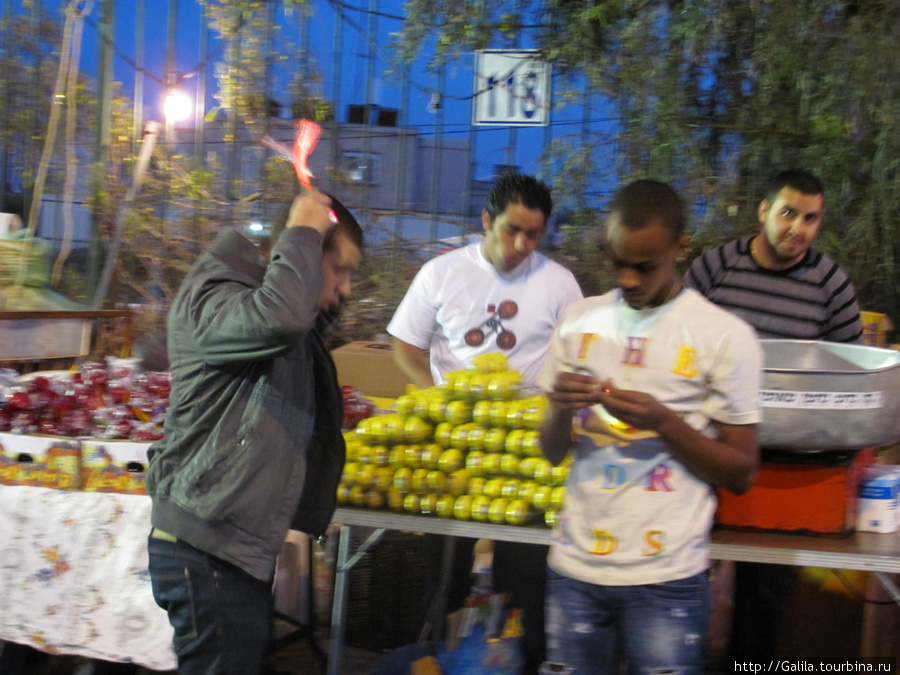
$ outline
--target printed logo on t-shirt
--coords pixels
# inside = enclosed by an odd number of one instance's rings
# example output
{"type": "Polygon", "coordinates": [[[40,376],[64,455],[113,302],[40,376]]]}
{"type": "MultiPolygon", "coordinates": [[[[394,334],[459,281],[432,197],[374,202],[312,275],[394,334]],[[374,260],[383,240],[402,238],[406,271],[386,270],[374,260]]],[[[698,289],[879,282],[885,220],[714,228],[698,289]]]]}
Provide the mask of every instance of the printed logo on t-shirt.
{"type": "Polygon", "coordinates": [[[591,345],[598,337],[598,335],[594,333],[583,333],[581,336],[581,342],[576,356],[576,360],[583,361],[587,359],[589,350],[591,345]]]}
{"type": "Polygon", "coordinates": [[[645,355],[646,351],[651,339],[644,337],[628,337],[622,361],[623,365],[634,367],[644,367],[645,355]]]}
{"type": "MultiPolygon", "coordinates": [[[[613,554],[619,548],[619,541],[616,536],[607,530],[594,528],[592,532],[594,539],[594,543],[589,553],[598,556],[605,556],[613,554]]],[[[647,557],[659,555],[665,550],[665,533],[660,529],[645,530],[642,536],[641,555],[647,557]]]]}
{"type": "MultiPolygon", "coordinates": [[[[594,541],[589,553],[595,556],[607,556],[616,552],[619,547],[619,540],[614,534],[607,530],[593,528],[592,533],[594,541]]],[[[661,555],[665,550],[666,536],[664,531],[659,529],[650,529],[644,531],[641,537],[641,556],[650,557],[661,555]]]]}
{"type": "Polygon", "coordinates": [[[672,472],[668,466],[664,463],[660,463],[653,468],[647,475],[647,483],[645,490],[655,492],[671,492],[675,489],[666,481],[671,476],[672,472]]]}
{"type": "Polygon", "coordinates": [[[656,556],[663,552],[664,548],[664,533],[660,530],[648,530],[644,532],[642,550],[641,552],[643,556],[656,556]]]}
{"type": "Polygon", "coordinates": [[[608,555],[614,552],[618,545],[616,538],[608,531],[597,529],[593,529],[594,540],[594,544],[590,552],[592,554],[602,556],[608,555]]]}
{"type": "Polygon", "coordinates": [[[695,348],[683,345],[681,345],[677,353],[675,364],[672,370],[673,373],[687,378],[694,378],[697,374],[696,362],[697,352],[695,348]]]}
{"type": "Polygon", "coordinates": [[[513,318],[518,313],[518,306],[516,302],[511,300],[505,300],[498,305],[491,303],[486,307],[489,317],[477,326],[468,330],[465,335],[466,344],[473,347],[481,346],[489,334],[496,333],[496,342],[498,347],[507,351],[513,348],[517,342],[516,335],[504,327],[502,321],[513,318]]]}
{"type": "Polygon", "coordinates": [[[626,480],[626,472],[622,466],[614,464],[605,464],[603,467],[603,482],[601,488],[602,491],[616,491],[622,487],[626,480]]]}
{"type": "MultiPolygon", "coordinates": [[[[598,528],[590,528],[593,542],[587,551],[589,555],[601,557],[614,554],[620,547],[620,538],[610,530],[598,528]]],[[[654,557],[666,552],[667,536],[663,529],[645,529],[640,536],[640,552],[643,557],[654,557]]],[[[553,535],[555,543],[565,546],[573,546],[574,542],[569,531],[569,523],[564,513],[560,513],[556,522],[553,535]]],[[[622,541],[633,541],[630,533],[620,533],[623,537],[622,541]]]]}

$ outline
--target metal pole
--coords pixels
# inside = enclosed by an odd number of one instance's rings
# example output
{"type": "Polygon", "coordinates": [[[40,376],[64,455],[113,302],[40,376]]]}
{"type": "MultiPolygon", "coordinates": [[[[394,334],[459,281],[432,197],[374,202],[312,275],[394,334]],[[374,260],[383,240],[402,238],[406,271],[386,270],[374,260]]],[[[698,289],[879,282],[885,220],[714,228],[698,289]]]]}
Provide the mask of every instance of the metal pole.
{"type": "MultiPolygon", "coordinates": [[[[28,96],[31,102],[30,109],[27,113],[27,133],[25,145],[25,167],[37,167],[40,155],[38,144],[43,136],[39,128],[40,123],[38,111],[42,106],[37,103],[40,95],[40,76],[41,70],[40,55],[34,54],[32,68],[31,89],[28,96]]],[[[26,171],[23,176],[23,221],[27,222],[33,198],[34,178],[36,171],[26,171]]],[[[29,27],[29,38],[34,42],[38,40],[40,19],[42,4],[41,0],[35,0],[31,6],[31,11],[29,27]]]]}
{"type": "MultiPolygon", "coordinates": [[[[98,77],[100,84],[97,115],[98,124],[95,151],[95,189],[100,189],[104,185],[108,165],[110,132],[111,124],[113,83],[112,70],[114,31],[114,9],[113,0],[102,0],[100,7],[100,35],[98,77]]],[[[93,224],[88,266],[88,290],[91,297],[95,296],[100,278],[101,244],[96,211],[93,215],[93,224]]]]}
{"type": "Polygon", "coordinates": [[[102,271],[90,306],[96,310],[101,309],[108,293],[123,235],[125,231],[127,216],[139,191],[155,145],[159,129],[158,122],[149,121],[143,139],[139,156],[135,167],[131,185],[123,200],[119,205],[114,219],[115,230],[110,233],[107,257],[102,271]]]}
{"type": "MultiPolygon", "coordinates": [[[[234,204],[238,198],[235,192],[235,185],[237,180],[239,153],[236,137],[238,118],[234,99],[229,103],[225,127],[226,159],[227,164],[226,191],[228,202],[225,224],[232,224],[234,220],[234,204]]],[[[235,73],[239,67],[241,52],[238,32],[241,28],[242,22],[240,14],[236,12],[234,18],[236,32],[230,38],[226,63],[235,73]]]]}
{"type": "MultiPolygon", "coordinates": [[[[331,166],[337,169],[340,165],[340,141],[339,134],[340,96],[343,43],[343,12],[340,6],[335,6],[334,38],[332,96],[334,107],[334,117],[332,124],[331,166]]],[[[333,174],[329,174],[327,183],[329,190],[334,191],[333,174]]]]}
{"type": "Polygon", "coordinates": [[[349,572],[382,537],[386,533],[386,528],[380,527],[374,530],[358,548],[354,555],[350,557],[353,526],[342,525],[339,534],[333,594],[331,631],[327,669],[327,675],[337,675],[341,672],[340,665],[346,628],[344,616],[346,607],[346,598],[349,587],[349,572]]]}
{"type": "Polygon", "coordinates": [[[411,88],[410,83],[411,74],[409,65],[403,64],[404,72],[402,77],[401,94],[401,105],[398,114],[398,138],[395,207],[394,238],[394,253],[397,253],[399,242],[403,235],[403,220],[407,202],[406,195],[406,181],[408,165],[408,151],[409,131],[407,127],[411,88]]]}
{"type": "Polygon", "coordinates": [[[204,11],[201,16],[199,51],[201,62],[197,76],[196,97],[194,115],[194,157],[199,162],[205,155],[205,113],[206,91],[208,73],[209,43],[209,35],[207,18],[204,11]]]}
{"type": "MultiPolygon", "coordinates": [[[[178,82],[175,70],[175,44],[177,32],[177,22],[178,0],[168,0],[167,34],[166,43],[165,63],[166,75],[166,90],[164,95],[168,96],[172,89],[178,82]]],[[[165,123],[165,135],[164,142],[171,147],[175,142],[175,135],[174,120],[166,116],[165,123]]]]}
{"type": "MultiPolygon", "coordinates": [[[[514,168],[516,164],[517,136],[517,127],[513,125],[509,129],[507,153],[507,159],[506,163],[510,169],[514,168]]],[[[516,33],[516,38],[515,43],[518,49],[521,45],[521,39],[523,31],[521,27],[522,18],[522,14],[524,10],[524,0],[517,0],[517,9],[520,26],[516,33]]],[[[521,105],[516,97],[516,87],[514,81],[511,88],[510,97],[512,104],[516,106],[521,105]]],[[[518,68],[513,73],[514,78],[518,79],[518,68]]]]}
{"type": "MultiPolygon", "coordinates": [[[[6,102],[7,110],[9,110],[9,80],[11,69],[11,43],[10,28],[11,0],[3,0],[2,7],[2,26],[0,30],[2,34],[2,62],[0,62],[0,100],[6,102]]],[[[3,140],[0,150],[1,155],[0,160],[0,210],[5,211],[8,178],[9,156],[10,146],[7,133],[8,123],[7,115],[1,115],[0,120],[0,136],[3,140]]]]}
{"type": "Polygon", "coordinates": [[[310,76],[309,54],[310,52],[309,26],[309,12],[302,10],[300,16],[300,45],[302,57],[301,62],[301,75],[305,86],[309,82],[310,76]]]}
{"type": "MultiPolygon", "coordinates": [[[[592,112],[591,107],[591,92],[587,77],[585,81],[584,99],[582,125],[582,137],[587,139],[590,129],[590,121],[592,112]]],[[[586,196],[583,190],[579,190],[578,197],[578,208],[582,214],[586,208],[586,196]]]]}
{"type": "MultiPolygon", "coordinates": [[[[275,100],[272,94],[274,71],[273,61],[274,47],[274,28],[275,22],[274,11],[274,3],[265,5],[263,10],[265,14],[265,27],[266,35],[264,60],[265,64],[264,85],[264,118],[262,122],[266,134],[268,134],[271,126],[270,121],[271,112],[270,101],[275,100]]],[[[256,178],[259,192],[263,197],[252,206],[251,210],[255,217],[266,219],[268,215],[268,206],[269,200],[265,198],[266,194],[266,186],[264,182],[265,171],[266,153],[259,153],[257,166],[258,174],[256,178]]],[[[279,117],[280,108],[274,112],[279,117]]]]}
{"type": "Polygon", "coordinates": [[[515,167],[517,136],[517,127],[511,125],[508,132],[508,141],[506,157],[506,163],[508,168],[511,169],[515,167]]]}
{"type": "MultiPolygon", "coordinates": [[[[443,138],[442,140],[444,103],[441,99],[435,111],[434,140],[432,158],[431,177],[430,212],[431,221],[430,240],[433,244],[438,238],[438,214],[440,203],[440,187],[442,150],[443,138]]],[[[442,65],[438,72],[437,91],[441,97],[444,91],[446,71],[446,67],[442,65]]]]}
{"type": "Polygon", "coordinates": [[[143,135],[143,120],[145,49],[146,17],[145,6],[145,0],[137,0],[135,11],[135,59],[136,67],[134,75],[133,135],[133,153],[137,154],[139,144],[143,135]]]}
{"type": "Polygon", "coordinates": [[[104,39],[100,42],[100,59],[98,67],[100,86],[98,117],[97,157],[98,165],[105,166],[108,155],[112,112],[113,78],[112,68],[114,35],[114,7],[113,0],[102,0],[100,31],[104,39]]]}
{"type": "Polygon", "coordinates": [[[330,644],[327,675],[338,675],[340,671],[340,663],[345,632],[345,622],[344,618],[346,602],[346,596],[349,585],[348,575],[350,567],[348,563],[352,533],[352,526],[341,526],[339,534],[334,583],[330,644]]]}
{"type": "MultiPolygon", "coordinates": [[[[371,168],[368,163],[372,161],[372,144],[373,126],[377,123],[377,119],[372,119],[375,113],[374,84],[376,73],[376,61],[375,46],[377,42],[377,24],[378,0],[369,0],[369,7],[368,38],[369,46],[367,57],[367,72],[365,110],[367,111],[364,119],[367,123],[365,127],[363,141],[363,161],[371,168]]],[[[361,202],[360,207],[364,210],[368,207],[369,183],[365,175],[362,184],[361,202]]]]}
{"type": "Polygon", "coordinates": [[[467,220],[474,215],[472,207],[473,191],[473,185],[476,168],[476,149],[478,133],[476,125],[470,121],[469,137],[468,158],[466,165],[466,173],[464,186],[463,205],[463,217],[467,220]]]}
{"type": "Polygon", "coordinates": [[[553,99],[553,74],[551,74],[548,90],[548,99],[542,103],[547,106],[547,123],[544,129],[544,137],[543,141],[544,151],[546,151],[547,147],[551,144],[553,139],[552,134],[552,107],[551,102],[553,99]]]}

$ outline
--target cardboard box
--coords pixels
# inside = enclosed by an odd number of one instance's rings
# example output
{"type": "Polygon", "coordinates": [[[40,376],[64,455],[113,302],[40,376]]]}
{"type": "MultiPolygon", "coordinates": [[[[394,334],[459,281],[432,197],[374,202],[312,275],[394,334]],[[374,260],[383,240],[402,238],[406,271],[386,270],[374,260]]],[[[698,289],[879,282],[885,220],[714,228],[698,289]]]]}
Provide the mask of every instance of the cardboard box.
{"type": "Polygon", "coordinates": [[[121,440],[84,438],[81,443],[82,457],[82,489],[86,491],[101,492],[113,492],[133,494],[146,494],[145,476],[148,463],[148,450],[152,443],[121,440]]]}
{"type": "Polygon", "coordinates": [[[396,398],[406,393],[409,382],[394,362],[391,344],[368,342],[353,342],[336,349],[331,352],[336,365],[339,384],[353,386],[364,395],[389,398],[396,398]]]}
{"type": "Polygon", "coordinates": [[[14,434],[5,432],[0,435],[0,484],[15,485],[27,485],[77,491],[81,487],[80,444],[77,439],[43,435],[14,434]]]}
{"type": "Polygon", "coordinates": [[[860,317],[863,329],[863,344],[871,346],[884,347],[887,345],[887,333],[894,328],[892,323],[886,314],[867,311],[860,311],[860,317]]]}
{"type": "Polygon", "coordinates": [[[716,517],[716,525],[761,530],[787,531],[803,534],[848,534],[854,531],[859,487],[865,468],[874,462],[874,452],[871,448],[849,453],[816,453],[811,461],[801,453],[794,455],[796,460],[780,456],[767,460],[764,454],[753,486],[744,495],[736,496],[724,490],[718,490],[719,502],[716,517]]]}

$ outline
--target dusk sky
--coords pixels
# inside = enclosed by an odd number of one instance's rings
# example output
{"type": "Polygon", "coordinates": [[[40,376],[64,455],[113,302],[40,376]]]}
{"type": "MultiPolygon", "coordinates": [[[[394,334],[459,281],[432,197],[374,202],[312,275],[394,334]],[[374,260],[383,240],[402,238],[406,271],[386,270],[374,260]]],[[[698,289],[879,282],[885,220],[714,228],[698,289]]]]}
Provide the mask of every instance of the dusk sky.
{"type": "MultiPolygon", "coordinates": [[[[351,0],[346,6],[343,24],[343,54],[340,71],[341,91],[338,106],[338,120],[346,120],[347,105],[365,103],[371,49],[367,33],[371,6],[368,0],[351,0]]],[[[476,127],[477,178],[489,177],[495,165],[512,162],[528,172],[538,171],[537,161],[547,136],[543,127],[517,129],[512,135],[508,127],[476,127]],[[517,149],[512,157],[508,150],[512,139],[517,149]]],[[[145,0],[144,104],[147,118],[162,119],[161,107],[164,90],[159,82],[165,79],[167,28],[169,1],[145,0]]],[[[469,138],[474,82],[474,54],[467,54],[462,60],[447,67],[445,73],[442,132],[446,137],[469,138]]],[[[388,47],[390,33],[399,30],[403,13],[402,0],[380,0],[377,7],[379,12],[373,102],[383,107],[398,108],[402,105],[400,80],[384,73],[392,66],[393,55],[388,47]]],[[[312,68],[323,77],[318,94],[333,101],[334,43],[335,10],[329,0],[316,0],[310,23],[313,59],[312,68]]],[[[117,54],[114,59],[114,77],[130,96],[134,90],[136,29],[137,0],[116,0],[114,37],[117,54]]],[[[177,0],[177,19],[175,69],[180,76],[194,71],[203,62],[200,52],[201,8],[195,0],[177,0]]],[[[431,94],[437,87],[437,75],[426,71],[423,61],[413,65],[407,123],[420,129],[420,133],[433,133],[436,119],[428,110],[431,94]]],[[[99,2],[95,2],[84,28],[81,67],[86,73],[96,72],[98,53],[99,2]]],[[[552,136],[580,133],[583,113],[580,107],[570,106],[552,113],[552,136]]],[[[284,41],[299,43],[299,18],[296,12],[279,20],[284,41]]],[[[207,111],[216,104],[214,97],[217,85],[211,69],[207,69],[207,111]]],[[[594,129],[609,129],[610,125],[598,104],[592,115],[594,129]]],[[[208,48],[214,59],[221,57],[220,43],[210,31],[208,48]]],[[[55,5],[61,14],[67,3],[63,0],[43,0],[44,7],[52,11],[55,5]]],[[[197,77],[183,80],[183,88],[192,96],[196,95],[197,77]]],[[[289,76],[289,66],[282,66],[281,81],[274,84],[273,91],[281,91],[289,76]]],[[[525,35],[520,46],[530,46],[525,35]]],[[[598,185],[598,193],[607,192],[598,185]]]]}

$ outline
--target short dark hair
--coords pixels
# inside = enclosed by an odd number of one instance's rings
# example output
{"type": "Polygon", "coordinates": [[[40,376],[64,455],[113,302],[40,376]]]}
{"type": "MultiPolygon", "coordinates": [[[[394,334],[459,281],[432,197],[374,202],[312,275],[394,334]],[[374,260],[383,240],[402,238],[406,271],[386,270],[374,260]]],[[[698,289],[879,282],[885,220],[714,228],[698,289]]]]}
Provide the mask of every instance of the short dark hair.
{"type": "Polygon", "coordinates": [[[634,231],[653,224],[660,224],[671,232],[674,240],[680,238],[685,229],[685,217],[682,202],[677,194],[669,185],[655,180],[642,179],[632,182],[616,192],[610,207],[610,214],[618,214],[621,223],[626,229],[634,231]]]}
{"type": "MultiPolygon", "coordinates": [[[[327,251],[334,247],[335,236],[340,233],[346,235],[361,251],[364,243],[363,230],[354,216],[335,196],[328,195],[331,199],[331,208],[337,218],[338,222],[326,237],[323,243],[323,251],[327,251]]],[[[272,220],[270,230],[269,241],[271,246],[274,246],[286,228],[287,221],[292,203],[287,203],[272,220]]]]}
{"type": "Polygon", "coordinates": [[[489,193],[485,209],[489,214],[491,222],[506,210],[509,204],[514,203],[521,204],[529,209],[540,209],[545,217],[545,224],[549,221],[552,213],[553,203],[549,187],[543,182],[530,175],[514,173],[509,173],[502,176],[497,180],[489,193]]]}
{"type": "Polygon", "coordinates": [[[764,199],[771,204],[777,197],[781,190],[785,187],[789,187],[809,195],[824,195],[824,188],[820,181],[813,175],[804,169],[795,168],[780,172],[770,180],[767,186],[764,199]]]}
{"type": "Polygon", "coordinates": [[[323,243],[323,251],[328,251],[333,248],[335,239],[338,234],[343,234],[362,251],[364,240],[363,231],[357,220],[351,213],[336,197],[329,195],[332,201],[331,208],[337,218],[338,222],[327,235],[323,243]]]}

